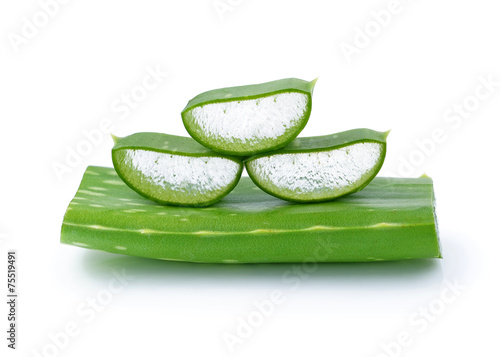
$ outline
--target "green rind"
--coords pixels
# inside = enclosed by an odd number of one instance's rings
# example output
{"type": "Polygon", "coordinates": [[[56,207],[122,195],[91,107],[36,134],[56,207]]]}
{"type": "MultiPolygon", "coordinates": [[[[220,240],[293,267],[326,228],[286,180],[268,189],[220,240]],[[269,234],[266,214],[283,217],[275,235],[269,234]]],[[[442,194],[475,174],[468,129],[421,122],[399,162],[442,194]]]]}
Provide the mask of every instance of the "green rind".
{"type": "Polygon", "coordinates": [[[383,132],[379,132],[369,129],[363,128],[322,136],[297,138],[282,149],[267,153],[262,153],[248,158],[243,161],[249,175],[253,182],[265,192],[278,198],[292,202],[300,203],[325,202],[345,196],[359,191],[365,188],[376,176],[380,170],[384,162],[387,150],[386,139],[390,131],[383,132]],[[248,163],[256,159],[267,156],[286,154],[292,154],[327,151],[340,148],[362,142],[376,142],[382,144],[382,153],[378,163],[371,175],[367,177],[363,183],[349,191],[337,196],[320,199],[298,199],[287,196],[275,191],[272,191],[261,185],[254,172],[249,168],[248,163]]]}
{"type": "Polygon", "coordinates": [[[330,202],[314,204],[295,204],[280,200],[266,194],[259,189],[247,178],[242,178],[239,185],[225,198],[209,208],[195,208],[160,206],[145,199],[129,189],[110,168],[88,167],[79,189],[69,206],[62,225],[61,242],[109,252],[158,259],[216,263],[325,262],[359,262],[441,257],[434,211],[432,180],[427,178],[377,178],[361,192],[330,202]]]}
{"type": "Polygon", "coordinates": [[[221,157],[230,159],[236,162],[240,162],[242,160],[238,157],[227,155],[221,155],[200,144],[192,138],[167,134],[150,132],[142,132],[130,135],[126,137],[121,137],[112,136],[115,144],[112,150],[115,151],[121,149],[140,149],[178,155],[197,157],[207,156],[214,157],[221,157]]]}
{"type": "Polygon", "coordinates": [[[266,96],[270,96],[274,94],[293,91],[312,95],[317,78],[312,81],[307,81],[295,78],[287,78],[258,84],[230,87],[223,88],[207,91],[200,94],[191,99],[183,110],[182,113],[194,108],[194,107],[212,103],[219,103],[229,101],[246,100],[260,98],[266,96]]]}
{"type": "Polygon", "coordinates": [[[234,156],[221,155],[212,151],[201,145],[191,138],[159,133],[146,132],[142,133],[136,133],[126,137],[121,138],[111,135],[115,144],[112,150],[112,161],[116,172],[126,185],[144,197],[158,203],[179,206],[204,207],[213,204],[221,199],[231,192],[238,183],[243,170],[243,165],[241,160],[234,156]],[[220,195],[213,199],[191,204],[184,204],[158,199],[145,193],[138,187],[129,181],[124,174],[120,165],[116,157],[116,152],[124,149],[135,149],[146,150],[175,155],[194,157],[221,157],[235,162],[239,165],[239,169],[234,181],[220,195]]]}
{"type": "Polygon", "coordinates": [[[254,155],[244,160],[244,162],[248,162],[264,156],[267,156],[279,154],[315,152],[326,151],[340,148],[360,142],[377,142],[386,145],[386,140],[390,132],[391,131],[380,132],[364,128],[354,129],[338,133],[321,136],[307,137],[303,137],[297,138],[279,150],[254,155]]]}
{"type": "Polygon", "coordinates": [[[289,78],[258,84],[224,88],[212,90],[202,93],[191,99],[181,113],[182,120],[185,127],[190,136],[204,146],[212,150],[223,154],[247,157],[256,154],[276,150],[285,146],[297,137],[307,124],[312,110],[312,96],[317,78],[312,81],[306,81],[294,78],[289,78]],[[269,145],[262,149],[258,150],[246,150],[235,151],[225,149],[202,137],[192,127],[187,113],[196,107],[208,104],[242,100],[250,100],[289,92],[299,92],[308,95],[308,103],[301,124],[293,131],[279,140],[275,140],[275,145],[269,145]]]}

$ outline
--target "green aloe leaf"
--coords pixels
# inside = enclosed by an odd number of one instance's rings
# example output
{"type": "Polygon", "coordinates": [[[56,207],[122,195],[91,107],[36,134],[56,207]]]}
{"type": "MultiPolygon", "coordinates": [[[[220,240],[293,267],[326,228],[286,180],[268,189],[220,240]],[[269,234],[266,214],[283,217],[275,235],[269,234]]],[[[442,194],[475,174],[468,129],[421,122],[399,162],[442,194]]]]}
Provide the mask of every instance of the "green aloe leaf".
{"type": "Polygon", "coordinates": [[[356,129],[348,131],[324,136],[297,138],[282,149],[273,152],[256,155],[245,160],[245,165],[250,178],[264,191],[279,198],[296,202],[318,202],[330,200],[361,190],[376,176],[383,164],[386,152],[386,138],[389,132],[383,133],[367,129],[356,129]]]}
{"type": "Polygon", "coordinates": [[[86,171],[78,191],[69,206],[62,225],[61,242],[67,244],[114,253],[168,260],[176,260],[213,263],[253,263],[276,262],[356,262],[441,257],[434,208],[433,184],[431,178],[375,178],[363,191],[329,202],[310,204],[295,204],[275,198],[258,189],[248,177],[243,177],[237,187],[226,197],[211,207],[201,208],[162,206],[144,198],[128,188],[111,168],[89,167],[86,171]]]}
{"type": "Polygon", "coordinates": [[[118,174],[129,187],[145,197],[162,204],[193,206],[204,206],[212,204],[218,201],[232,190],[238,182],[242,173],[243,165],[240,159],[219,154],[207,149],[190,138],[157,133],[138,133],[122,138],[114,137],[115,145],[112,150],[113,164],[118,174]]]}
{"type": "Polygon", "coordinates": [[[202,93],[190,100],[181,114],[185,126],[190,135],[201,144],[218,152],[240,156],[247,156],[280,148],[295,138],[305,126],[309,118],[312,105],[312,94],[316,80],[309,82],[298,79],[290,78],[254,85],[250,85],[218,89],[202,93]]]}

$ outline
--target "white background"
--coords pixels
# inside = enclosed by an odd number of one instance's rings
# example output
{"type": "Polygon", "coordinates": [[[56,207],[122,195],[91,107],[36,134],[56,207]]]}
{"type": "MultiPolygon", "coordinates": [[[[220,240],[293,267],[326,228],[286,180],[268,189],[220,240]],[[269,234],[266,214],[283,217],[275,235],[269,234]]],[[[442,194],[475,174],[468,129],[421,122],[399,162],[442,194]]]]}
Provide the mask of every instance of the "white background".
{"type": "MultiPolygon", "coordinates": [[[[19,291],[19,348],[11,355],[34,356],[148,355],[157,356],[231,355],[224,334],[236,335],[239,324],[257,310],[253,304],[270,298],[272,290],[282,291],[284,298],[251,334],[233,347],[235,356],[457,356],[498,354],[498,278],[499,264],[498,201],[498,124],[500,109],[500,6],[492,0],[459,1],[401,0],[395,8],[389,1],[304,1],[222,0],[231,9],[219,15],[212,0],[192,1],[71,1],[51,10],[51,16],[41,14],[40,2],[25,0],[0,4],[0,23],[3,39],[0,43],[0,147],[1,157],[0,286],[6,287],[6,251],[18,249],[19,291]],[[418,176],[425,172],[434,179],[444,259],[360,264],[324,264],[292,286],[282,278],[295,265],[198,265],[133,258],[60,245],[59,232],[64,212],[76,189],[87,165],[111,166],[109,135],[92,145],[79,162],[67,163],[67,153],[83,143],[86,131],[94,131],[109,118],[114,134],[122,136],[141,131],[157,131],[186,136],[179,114],[189,99],[202,91],[228,86],[256,83],[287,77],[319,78],[314,94],[312,115],[302,136],[320,135],[363,126],[381,131],[391,129],[387,158],[381,175],[418,176]],[[122,96],[138,90],[150,67],[169,73],[155,89],[146,92],[146,98],[127,114],[111,109],[122,96]],[[124,269],[134,278],[97,311],[85,305],[95,297],[106,297],[114,272],[124,269]],[[69,323],[77,327],[78,335],[65,339],[61,334],[69,323]],[[497,82],[496,87],[479,89],[479,100],[475,89],[489,79],[497,82]],[[383,27],[372,21],[392,10],[383,27]],[[53,167],[66,164],[67,170],[58,176],[53,167]],[[38,24],[30,33],[23,17],[38,24]],[[345,55],[342,49],[357,45],[355,54],[345,55]],[[446,289],[449,284],[459,284],[455,294],[446,289]],[[59,346],[56,350],[50,336],[59,336],[59,346]],[[468,109],[457,115],[465,100],[468,109]],[[431,315],[424,319],[422,313],[430,308],[431,315]],[[404,342],[395,342],[403,332],[404,342]]],[[[7,311],[4,303],[0,317],[1,331],[7,330],[7,311]]],[[[1,333],[1,356],[7,351],[5,332],[1,333]]]]}

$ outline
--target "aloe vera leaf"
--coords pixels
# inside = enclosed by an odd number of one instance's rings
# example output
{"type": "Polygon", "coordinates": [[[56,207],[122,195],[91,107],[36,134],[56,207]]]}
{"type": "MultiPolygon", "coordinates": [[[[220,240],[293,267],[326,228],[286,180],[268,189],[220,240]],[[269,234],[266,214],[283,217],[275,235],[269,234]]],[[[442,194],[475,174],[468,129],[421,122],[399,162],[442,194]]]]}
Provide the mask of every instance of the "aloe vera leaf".
{"type": "Polygon", "coordinates": [[[114,253],[160,259],[215,263],[315,262],[353,262],[441,257],[434,208],[433,184],[431,178],[375,178],[363,191],[329,202],[310,204],[299,204],[287,202],[268,195],[255,186],[248,177],[242,177],[237,187],[221,201],[208,208],[177,207],[157,205],[132,191],[122,182],[112,168],[89,167],[74,198],[69,205],[62,225],[61,242],[67,244],[114,253]]]}
{"type": "Polygon", "coordinates": [[[217,152],[240,156],[247,156],[280,148],[284,146],[298,135],[305,126],[309,118],[312,105],[312,94],[316,80],[309,82],[300,79],[290,78],[259,84],[225,88],[213,90],[200,94],[189,101],[181,114],[186,129],[193,138],[203,145],[217,152]]]}
{"type": "Polygon", "coordinates": [[[113,164],[117,173],[128,186],[145,197],[162,204],[193,206],[205,206],[215,203],[226,195],[235,187],[239,180],[243,169],[242,161],[235,157],[225,156],[214,152],[204,147],[191,138],[157,133],[137,133],[123,138],[114,137],[115,145],[112,150],[113,164]]]}
{"type": "Polygon", "coordinates": [[[376,176],[383,164],[386,153],[386,139],[388,132],[382,133],[367,129],[355,129],[339,133],[322,136],[297,138],[282,149],[273,152],[256,155],[249,158],[244,161],[249,175],[256,185],[266,192],[281,199],[297,202],[318,202],[330,200],[361,190],[376,176]]]}

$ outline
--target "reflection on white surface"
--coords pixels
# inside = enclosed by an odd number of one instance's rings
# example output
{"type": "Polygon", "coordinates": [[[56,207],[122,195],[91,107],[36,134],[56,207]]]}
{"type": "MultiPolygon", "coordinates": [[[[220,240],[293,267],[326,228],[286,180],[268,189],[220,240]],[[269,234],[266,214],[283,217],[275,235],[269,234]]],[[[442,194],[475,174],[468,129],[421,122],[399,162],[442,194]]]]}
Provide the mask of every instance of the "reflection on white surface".
{"type": "Polygon", "coordinates": [[[225,324],[214,323],[213,337],[222,342],[221,353],[229,353],[230,349],[224,343],[224,336],[231,335],[239,339],[242,324],[249,322],[254,324],[245,337],[231,347],[234,353],[249,353],[266,335],[270,326],[288,324],[293,327],[299,321],[317,321],[340,334],[334,341],[339,344],[346,343],[343,329],[375,330],[379,325],[382,337],[372,331],[374,339],[355,349],[374,355],[385,353],[385,348],[392,348],[394,354],[400,348],[406,352],[438,324],[440,315],[453,308],[449,302],[459,299],[461,292],[455,295],[447,291],[444,304],[440,299],[444,289],[458,281],[458,285],[467,287],[467,254],[462,247],[453,243],[452,237],[444,233],[442,239],[446,247],[443,260],[427,259],[389,262],[320,264],[316,266],[307,266],[300,264],[235,264],[227,265],[172,262],[117,255],[96,251],[81,250],[79,259],[73,261],[73,265],[92,284],[105,284],[111,271],[124,269],[135,278],[128,289],[113,306],[122,311],[144,311],[147,321],[161,317],[166,318],[173,312],[196,311],[200,316],[217,314],[225,324]],[[408,338],[407,345],[399,345],[399,336],[406,333],[408,338]],[[277,292],[281,295],[277,303],[268,304],[277,292]]]}

